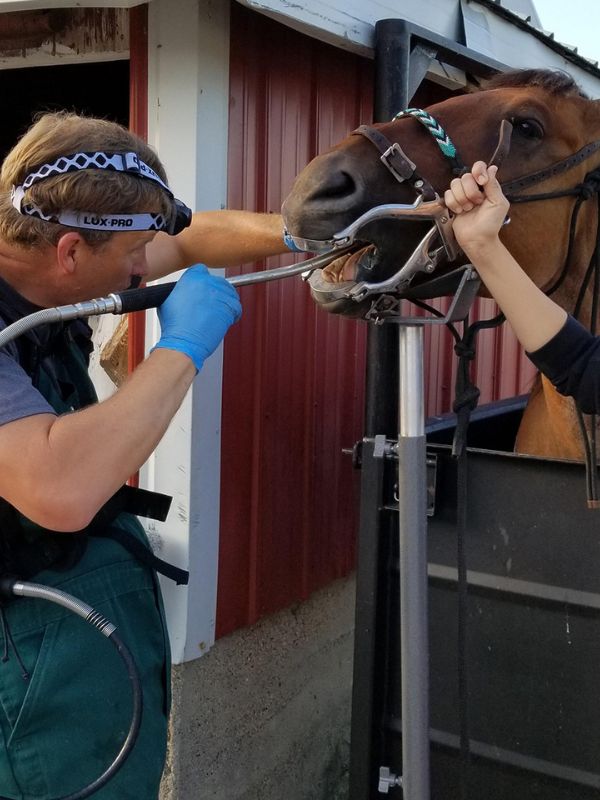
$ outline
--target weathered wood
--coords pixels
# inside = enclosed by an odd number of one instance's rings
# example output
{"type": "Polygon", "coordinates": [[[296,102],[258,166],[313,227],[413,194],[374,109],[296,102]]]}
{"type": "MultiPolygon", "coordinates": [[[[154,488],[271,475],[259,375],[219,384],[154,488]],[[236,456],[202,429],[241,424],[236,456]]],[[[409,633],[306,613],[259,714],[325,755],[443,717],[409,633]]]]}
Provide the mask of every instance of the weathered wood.
{"type": "Polygon", "coordinates": [[[100,365],[117,387],[121,386],[128,374],[128,320],[127,316],[123,316],[113,334],[107,343],[103,348],[100,355],[100,365]]]}
{"type": "Polygon", "coordinates": [[[73,8],[18,12],[0,13],[0,58],[30,58],[38,54],[51,55],[59,60],[71,56],[82,57],[93,53],[105,58],[108,54],[126,57],[129,50],[129,11],[122,8],[73,8]]]}

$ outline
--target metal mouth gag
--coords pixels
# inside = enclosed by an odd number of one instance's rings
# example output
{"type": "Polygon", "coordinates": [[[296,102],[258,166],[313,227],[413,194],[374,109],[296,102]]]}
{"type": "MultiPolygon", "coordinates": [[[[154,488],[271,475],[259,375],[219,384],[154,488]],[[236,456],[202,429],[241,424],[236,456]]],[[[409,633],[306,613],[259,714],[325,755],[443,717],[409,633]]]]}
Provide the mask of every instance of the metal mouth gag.
{"type": "Polygon", "coordinates": [[[394,275],[384,281],[371,283],[363,281],[353,284],[352,289],[344,289],[344,296],[359,302],[369,295],[402,290],[410,284],[416,274],[421,272],[432,273],[441,261],[455,261],[461,251],[457,243],[453,231],[451,214],[437,194],[434,199],[428,201],[419,196],[413,204],[385,204],[370,209],[359,217],[348,226],[328,240],[311,240],[289,235],[295,245],[302,248],[308,247],[317,252],[329,252],[350,247],[360,241],[360,231],[367,225],[373,222],[389,219],[393,220],[432,221],[433,225],[401,267],[394,275]]]}

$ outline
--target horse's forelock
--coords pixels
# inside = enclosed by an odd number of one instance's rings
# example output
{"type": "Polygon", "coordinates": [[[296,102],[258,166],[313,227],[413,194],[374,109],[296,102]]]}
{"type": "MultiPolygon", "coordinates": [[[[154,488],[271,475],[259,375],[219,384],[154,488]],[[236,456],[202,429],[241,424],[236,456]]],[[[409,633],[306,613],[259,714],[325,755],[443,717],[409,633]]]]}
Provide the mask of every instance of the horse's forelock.
{"type": "Polygon", "coordinates": [[[498,74],[488,80],[481,86],[481,90],[504,88],[517,88],[538,87],[554,95],[575,96],[589,99],[587,95],[583,92],[571,75],[561,70],[526,69],[528,70],[512,70],[498,74]]]}

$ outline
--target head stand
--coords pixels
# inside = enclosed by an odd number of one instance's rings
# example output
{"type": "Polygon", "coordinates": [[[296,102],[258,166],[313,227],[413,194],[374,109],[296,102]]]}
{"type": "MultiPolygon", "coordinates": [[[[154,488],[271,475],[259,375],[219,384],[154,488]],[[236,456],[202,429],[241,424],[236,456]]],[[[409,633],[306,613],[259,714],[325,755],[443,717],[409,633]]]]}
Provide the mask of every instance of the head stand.
{"type": "MultiPolygon", "coordinates": [[[[361,231],[372,222],[386,219],[431,221],[432,226],[406,260],[389,279],[377,282],[359,281],[348,288],[348,284],[323,290],[333,299],[345,300],[346,306],[372,300],[363,318],[380,325],[394,323],[398,326],[398,435],[395,444],[379,434],[364,442],[373,459],[391,458],[397,460],[399,565],[402,734],[402,776],[393,774],[387,766],[379,766],[379,793],[401,786],[405,800],[430,800],[430,755],[427,516],[427,466],[424,409],[423,350],[423,329],[425,325],[451,324],[466,318],[481,284],[471,265],[467,264],[451,273],[454,279],[461,276],[448,312],[445,316],[408,317],[402,315],[401,298],[410,298],[414,278],[420,273],[432,274],[440,264],[456,261],[460,253],[453,232],[450,214],[427,179],[418,172],[416,164],[408,158],[398,143],[393,144],[377,129],[362,125],[353,133],[364,137],[378,150],[382,164],[398,182],[408,184],[417,196],[414,204],[389,204],[372,208],[329,240],[322,242],[295,240],[298,245],[309,244],[314,248],[345,246],[361,241],[361,231]]],[[[470,383],[468,356],[462,352],[458,383],[462,381],[461,398],[457,403],[458,421],[454,451],[459,457],[459,472],[465,469],[464,430],[479,393],[470,383]]],[[[428,113],[419,109],[409,109],[396,116],[411,116],[423,125],[436,142],[443,158],[449,160],[452,174],[459,175],[466,171],[455,146],[440,124],[428,113]]],[[[466,573],[463,559],[459,558],[459,651],[464,652],[464,609],[466,605],[466,573]]],[[[506,121],[500,127],[498,143],[490,160],[499,165],[508,151],[512,126],[506,121]]],[[[466,705],[466,672],[463,668],[460,681],[459,700],[466,705]]],[[[461,720],[461,751],[468,753],[468,730],[461,720]]],[[[440,295],[448,294],[447,277],[439,279],[440,295]]],[[[379,467],[363,464],[363,470],[378,472],[379,467]]],[[[461,550],[462,534],[459,526],[458,541],[461,550]]],[[[371,479],[363,475],[364,487],[371,479]]],[[[462,497],[460,514],[464,513],[464,501],[462,497]]]]}

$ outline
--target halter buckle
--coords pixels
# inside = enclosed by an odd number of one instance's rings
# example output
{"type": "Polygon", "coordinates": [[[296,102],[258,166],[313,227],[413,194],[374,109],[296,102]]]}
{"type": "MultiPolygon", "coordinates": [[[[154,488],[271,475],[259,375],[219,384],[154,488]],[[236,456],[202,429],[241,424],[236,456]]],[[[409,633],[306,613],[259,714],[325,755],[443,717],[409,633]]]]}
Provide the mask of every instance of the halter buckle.
{"type": "Polygon", "coordinates": [[[416,164],[407,157],[398,143],[393,143],[380,155],[380,160],[391,173],[398,182],[410,181],[416,171],[416,164]]]}

